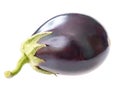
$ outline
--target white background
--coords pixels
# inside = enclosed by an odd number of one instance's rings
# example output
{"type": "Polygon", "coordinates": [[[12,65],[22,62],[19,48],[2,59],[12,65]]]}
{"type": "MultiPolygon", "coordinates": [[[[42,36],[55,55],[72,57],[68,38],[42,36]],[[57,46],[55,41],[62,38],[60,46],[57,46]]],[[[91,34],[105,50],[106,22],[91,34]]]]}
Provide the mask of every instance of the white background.
{"type": "Polygon", "coordinates": [[[119,0],[0,0],[0,90],[120,90],[120,31],[120,5],[119,0]],[[21,55],[20,51],[19,51],[21,43],[27,38],[43,23],[50,18],[59,14],[65,13],[69,13],[70,12],[75,12],[89,15],[95,18],[96,19],[104,26],[108,33],[111,43],[110,48],[110,52],[104,63],[98,68],[95,70],[87,74],[75,76],[70,76],[58,75],[57,77],[53,75],[45,75],[37,72],[32,69],[29,64],[25,65],[21,71],[18,75],[10,79],[6,79],[4,76],[4,71],[13,69],[15,66],[18,60],[21,55]]]}

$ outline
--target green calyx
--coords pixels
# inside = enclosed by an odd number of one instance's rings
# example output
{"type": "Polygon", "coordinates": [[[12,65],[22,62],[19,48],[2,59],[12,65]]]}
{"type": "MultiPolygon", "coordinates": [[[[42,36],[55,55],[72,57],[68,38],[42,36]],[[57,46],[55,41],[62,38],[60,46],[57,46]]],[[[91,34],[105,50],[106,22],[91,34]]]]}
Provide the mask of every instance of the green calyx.
{"type": "Polygon", "coordinates": [[[40,40],[38,39],[40,39],[52,33],[53,32],[43,32],[36,34],[27,39],[22,45],[21,48],[22,56],[18,62],[16,68],[12,71],[7,71],[3,74],[5,74],[5,77],[9,78],[12,77],[18,73],[21,69],[24,64],[29,63],[30,63],[34,70],[35,69],[37,71],[48,74],[52,74],[52,72],[46,71],[39,68],[39,70],[36,66],[40,64],[40,63],[44,63],[45,61],[41,59],[34,56],[37,50],[41,48],[46,47],[46,45],[44,44],[39,44],[36,42],[40,40]]]}

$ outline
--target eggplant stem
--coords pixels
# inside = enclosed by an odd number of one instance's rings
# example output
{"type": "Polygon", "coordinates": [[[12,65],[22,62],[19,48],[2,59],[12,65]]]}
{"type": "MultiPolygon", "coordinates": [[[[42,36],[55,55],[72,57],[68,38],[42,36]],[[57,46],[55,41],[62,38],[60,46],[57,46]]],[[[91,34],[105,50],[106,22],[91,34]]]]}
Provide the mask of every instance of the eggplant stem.
{"type": "Polygon", "coordinates": [[[20,71],[24,64],[28,63],[29,61],[26,55],[23,55],[18,62],[16,68],[12,71],[6,71],[4,74],[6,78],[10,78],[14,76],[20,71]]]}
{"type": "Polygon", "coordinates": [[[35,65],[39,65],[41,63],[45,61],[41,59],[34,56],[37,50],[42,48],[47,46],[44,44],[39,44],[37,43],[39,39],[40,39],[52,33],[53,32],[42,32],[37,34],[36,34],[27,39],[22,45],[21,47],[21,51],[23,55],[18,62],[16,68],[12,71],[7,71],[3,74],[5,74],[5,77],[9,78],[14,76],[15,75],[20,71],[24,64],[29,63],[33,66],[35,65]]]}

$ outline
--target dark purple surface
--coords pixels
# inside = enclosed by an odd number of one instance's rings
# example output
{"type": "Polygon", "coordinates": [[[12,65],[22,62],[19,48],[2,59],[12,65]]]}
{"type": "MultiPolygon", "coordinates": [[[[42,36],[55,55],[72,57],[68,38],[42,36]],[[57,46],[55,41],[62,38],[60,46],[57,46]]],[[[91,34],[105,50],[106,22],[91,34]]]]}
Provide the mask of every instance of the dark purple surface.
{"type": "Polygon", "coordinates": [[[54,17],[43,24],[34,34],[41,32],[50,31],[54,32],[50,35],[45,37],[38,41],[39,44],[42,43],[47,45],[47,47],[41,49],[36,52],[35,56],[36,56],[45,60],[46,62],[39,65],[40,68],[57,73],[66,74],[73,74],[85,72],[92,70],[95,67],[102,63],[107,55],[109,49],[108,48],[108,39],[107,34],[104,29],[97,21],[92,18],[88,16],[79,14],[72,13],[70,14],[65,14],[54,17]]]}

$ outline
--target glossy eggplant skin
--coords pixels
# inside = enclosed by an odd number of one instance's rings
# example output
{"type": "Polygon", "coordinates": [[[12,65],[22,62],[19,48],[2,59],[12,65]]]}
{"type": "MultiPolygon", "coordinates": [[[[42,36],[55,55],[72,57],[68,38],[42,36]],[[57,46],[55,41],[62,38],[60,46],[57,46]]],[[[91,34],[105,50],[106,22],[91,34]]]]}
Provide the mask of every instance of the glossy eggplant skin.
{"type": "Polygon", "coordinates": [[[42,68],[42,69],[56,73],[63,74],[77,74],[87,72],[95,68],[95,67],[100,65],[104,60],[108,53],[109,49],[108,41],[108,37],[106,32],[100,23],[96,21],[96,20],[89,16],[75,13],[67,13],[69,14],[64,14],[56,16],[52,18],[46,22],[41,26],[38,29],[33,35],[38,33],[41,32],[47,32],[49,31],[53,33],[43,38],[38,41],[39,44],[46,44],[46,47],[43,48],[38,50],[35,55],[35,56],[44,60],[46,61],[44,63],[40,63],[38,67],[42,68]]]}

